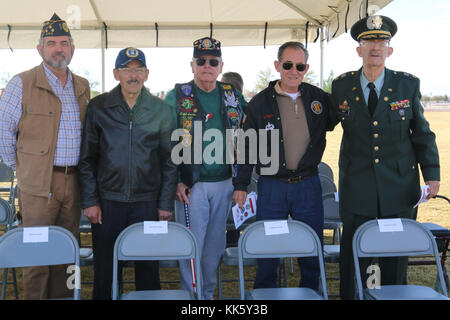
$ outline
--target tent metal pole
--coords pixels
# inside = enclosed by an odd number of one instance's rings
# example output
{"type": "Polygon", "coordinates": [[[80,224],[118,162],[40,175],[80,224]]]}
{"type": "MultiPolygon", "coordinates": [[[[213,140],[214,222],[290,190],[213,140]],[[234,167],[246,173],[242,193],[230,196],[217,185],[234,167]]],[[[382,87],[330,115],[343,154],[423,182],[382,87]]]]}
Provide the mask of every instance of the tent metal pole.
{"type": "Polygon", "coordinates": [[[324,28],[322,25],[320,28],[320,79],[319,77],[320,81],[319,84],[321,89],[323,89],[324,81],[324,28]]]}
{"type": "Polygon", "coordinates": [[[101,72],[102,76],[102,83],[101,87],[102,89],[102,93],[106,92],[105,91],[105,80],[106,76],[105,71],[105,32],[104,28],[101,32],[101,60],[102,68],[101,72]]]}

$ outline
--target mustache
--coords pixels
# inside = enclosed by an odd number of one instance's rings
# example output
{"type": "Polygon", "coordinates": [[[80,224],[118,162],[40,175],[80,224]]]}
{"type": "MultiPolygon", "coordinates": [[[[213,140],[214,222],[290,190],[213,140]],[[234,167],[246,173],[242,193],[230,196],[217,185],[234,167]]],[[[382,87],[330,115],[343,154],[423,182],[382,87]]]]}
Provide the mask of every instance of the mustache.
{"type": "Polygon", "coordinates": [[[64,52],[55,52],[52,56],[52,57],[56,57],[60,56],[61,57],[66,58],[66,56],[64,52]]]}
{"type": "Polygon", "coordinates": [[[127,80],[127,84],[139,83],[139,80],[135,78],[127,80]]]}

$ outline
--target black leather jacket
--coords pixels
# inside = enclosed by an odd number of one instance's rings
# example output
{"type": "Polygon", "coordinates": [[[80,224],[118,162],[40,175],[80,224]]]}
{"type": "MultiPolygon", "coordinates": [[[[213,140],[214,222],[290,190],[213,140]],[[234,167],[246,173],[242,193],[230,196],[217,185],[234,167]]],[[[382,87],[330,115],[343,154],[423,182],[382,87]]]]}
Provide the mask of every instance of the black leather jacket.
{"type": "MultiPolygon", "coordinates": [[[[275,151],[279,156],[278,161],[279,167],[276,173],[270,177],[285,178],[300,176],[309,176],[317,174],[317,167],[322,157],[326,143],[326,131],[331,129],[328,117],[330,105],[330,96],[322,90],[314,86],[307,83],[301,83],[299,89],[305,109],[305,113],[310,134],[311,141],[304,155],[300,161],[296,170],[288,170],[285,166],[285,155],[283,147],[283,131],[276,96],[275,85],[277,81],[272,81],[267,88],[256,95],[249,103],[247,109],[247,120],[244,126],[244,130],[253,129],[267,129],[267,125],[271,125],[272,129],[280,129],[279,142],[280,150],[271,150],[270,138],[267,138],[267,154],[271,154],[275,151]]],[[[238,165],[238,175],[232,179],[235,190],[239,190],[246,191],[249,184],[254,165],[249,163],[247,159],[245,164],[238,165]]],[[[256,165],[256,172],[261,175],[261,168],[270,166],[270,164],[262,165],[258,157],[256,165]]],[[[248,143],[246,146],[246,154],[248,154],[248,143]]]]}
{"type": "Polygon", "coordinates": [[[177,180],[177,169],[171,159],[171,151],[173,144],[170,139],[171,134],[175,127],[175,123],[169,105],[149,93],[147,89],[143,88],[135,106],[130,110],[122,98],[120,84],[111,91],[98,96],[89,102],[80,154],[79,169],[79,177],[81,196],[81,207],[85,208],[99,204],[99,198],[116,201],[126,202],[147,201],[158,201],[158,209],[173,211],[177,180]]]}

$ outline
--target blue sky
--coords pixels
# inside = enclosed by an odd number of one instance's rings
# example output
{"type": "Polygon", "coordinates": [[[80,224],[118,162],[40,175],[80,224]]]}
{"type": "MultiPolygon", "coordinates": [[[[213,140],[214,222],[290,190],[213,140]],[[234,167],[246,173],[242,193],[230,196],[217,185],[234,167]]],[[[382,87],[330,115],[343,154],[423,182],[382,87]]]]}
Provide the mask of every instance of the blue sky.
{"type": "MultiPolygon", "coordinates": [[[[450,94],[450,65],[449,61],[450,45],[449,39],[450,25],[450,2],[446,0],[395,0],[377,13],[393,18],[398,24],[398,34],[390,41],[395,53],[387,59],[386,66],[392,69],[412,73],[421,79],[421,94],[432,95],[450,94]]],[[[147,57],[150,76],[146,84],[153,92],[170,90],[177,83],[192,80],[192,73],[189,65],[192,55],[192,48],[153,48],[144,50],[147,57]]],[[[265,49],[261,47],[223,47],[224,71],[235,71],[241,73],[246,88],[253,89],[258,71],[271,67],[273,74],[277,75],[272,63],[276,57],[277,47],[271,45],[265,49]]],[[[336,76],[344,72],[358,69],[362,63],[356,52],[356,42],[346,33],[325,45],[325,58],[324,73],[326,77],[331,69],[336,76]]],[[[0,72],[8,72],[12,75],[39,64],[41,60],[35,48],[28,50],[15,50],[13,54],[8,50],[0,50],[0,72]]],[[[92,79],[101,81],[100,50],[76,49],[70,68],[81,75],[87,71],[92,79]]],[[[106,54],[106,90],[110,90],[117,84],[112,75],[113,65],[119,49],[107,49],[106,54]]],[[[320,64],[319,44],[309,44],[311,69],[318,77],[320,64]]]]}

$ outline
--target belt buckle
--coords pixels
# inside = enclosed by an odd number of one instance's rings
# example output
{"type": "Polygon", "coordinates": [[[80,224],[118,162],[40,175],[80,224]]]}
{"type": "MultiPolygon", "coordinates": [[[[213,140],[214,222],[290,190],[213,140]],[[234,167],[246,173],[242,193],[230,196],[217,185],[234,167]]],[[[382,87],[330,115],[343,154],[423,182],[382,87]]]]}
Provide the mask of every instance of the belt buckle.
{"type": "Polygon", "coordinates": [[[291,183],[297,183],[301,181],[301,176],[296,176],[298,177],[294,177],[288,178],[288,182],[291,183]]]}

